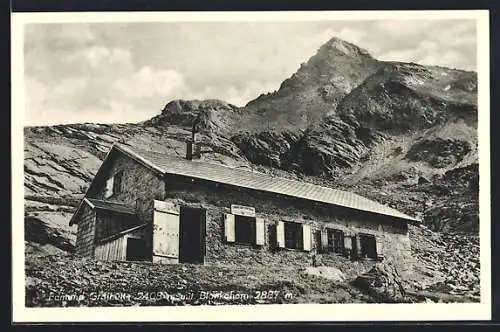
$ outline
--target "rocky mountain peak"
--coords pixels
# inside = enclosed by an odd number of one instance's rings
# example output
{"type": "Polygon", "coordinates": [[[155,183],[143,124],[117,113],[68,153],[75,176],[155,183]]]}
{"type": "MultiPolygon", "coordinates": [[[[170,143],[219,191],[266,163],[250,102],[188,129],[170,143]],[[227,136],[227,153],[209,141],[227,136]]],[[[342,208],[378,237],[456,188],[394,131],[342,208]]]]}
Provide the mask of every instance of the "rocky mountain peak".
{"type": "Polygon", "coordinates": [[[359,57],[364,57],[373,58],[368,51],[353,44],[337,37],[334,37],[320,47],[318,54],[326,55],[331,56],[336,56],[359,57]]]}
{"type": "Polygon", "coordinates": [[[168,115],[172,113],[181,113],[192,112],[198,110],[204,109],[219,110],[233,110],[237,108],[237,107],[224,101],[216,99],[198,100],[190,100],[176,99],[178,100],[173,100],[167,103],[162,111],[162,115],[168,115]]]}
{"type": "MultiPolygon", "coordinates": [[[[245,110],[247,114],[259,114],[275,128],[293,131],[297,128],[301,130],[316,122],[320,121],[327,114],[335,110],[339,102],[356,87],[381,67],[383,63],[375,59],[365,50],[355,45],[337,37],[333,37],[319,48],[317,52],[290,77],[283,81],[278,91],[260,96],[246,105],[245,110]]],[[[243,122],[247,128],[260,129],[253,123],[253,119],[243,122]]]]}

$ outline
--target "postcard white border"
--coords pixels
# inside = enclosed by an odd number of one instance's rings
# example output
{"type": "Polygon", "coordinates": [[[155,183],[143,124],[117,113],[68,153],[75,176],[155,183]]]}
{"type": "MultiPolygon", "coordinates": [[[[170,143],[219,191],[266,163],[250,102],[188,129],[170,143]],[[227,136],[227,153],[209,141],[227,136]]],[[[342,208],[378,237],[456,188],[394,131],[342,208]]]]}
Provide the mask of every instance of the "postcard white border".
{"type": "Polygon", "coordinates": [[[489,88],[489,12],[485,10],[450,10],[446,11],[326,11],[292,12],[145,12],[39,13],[12,13],[12,65],[12,108],[11,112],[12,146],[12,237],[13,322],[100,322],[104,321],[131,322],[166,321],[170,322],[217,321],[397,321],[491,320],[490,181],[489,88]],[[234,306],[138,307],[103,308],[25,308],[24,267],[24,238],[23,131],[24,117],[23,42],[23,26],[28,23],[98,22],[233,21],[301,21],[332,20],[370,20],[375,19],[473,19],[477,21],[478,87],[478,118],[480,186],[480,270],[481,303],[461,304],[298,304],[234,306]]]}

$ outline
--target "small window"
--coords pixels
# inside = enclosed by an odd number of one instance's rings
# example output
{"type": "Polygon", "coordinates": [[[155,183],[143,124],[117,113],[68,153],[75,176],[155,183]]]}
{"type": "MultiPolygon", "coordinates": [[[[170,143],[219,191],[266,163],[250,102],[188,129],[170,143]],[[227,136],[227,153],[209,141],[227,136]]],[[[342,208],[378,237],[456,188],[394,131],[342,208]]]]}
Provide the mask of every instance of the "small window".
{"type": "Polygon", "coordinates": [[[106,184],[104,198],[108,198],[113,196],[114,195],[119,193],[121,189],[122,177],[123,173],[124,172],[120,171],[106,181],[106,184]]]}
{"type": "Polygon", "coordinates": [[[113,194],[117,194],[121,192],[122,187],[122,183],[123,171],[120,171],[114,175],[113,190],[113,194]]]}
{"type": "Polygon", "coordinates": [[[254,217],[235,215],[235,243],[248,244],[252,245],[255,244],[255,223],[256,218],[254,217]]]}
{"type": "Polygon", "coordinates": [[[361,257],[363,258],[367,258],[376,259],[377,257],[376,241],[375,236],[367,234],[359,234],[360,243],[360,247],[361,257]]]}
{"type": "Polygon", "coordinates": [[[342,253],[344,248],[344,235],[342,231],[333,229],[329,229],[327,230],[328,242],[328,251],[338,253],[342,253]]]}
{"type": "Polygon", "coordinates": [[[303,243],[302,224],[298,223],[290,222],[286,222],[285,221],[284,226],[285,248],[294,249],[302,249],[303,247],[303,243]]]}

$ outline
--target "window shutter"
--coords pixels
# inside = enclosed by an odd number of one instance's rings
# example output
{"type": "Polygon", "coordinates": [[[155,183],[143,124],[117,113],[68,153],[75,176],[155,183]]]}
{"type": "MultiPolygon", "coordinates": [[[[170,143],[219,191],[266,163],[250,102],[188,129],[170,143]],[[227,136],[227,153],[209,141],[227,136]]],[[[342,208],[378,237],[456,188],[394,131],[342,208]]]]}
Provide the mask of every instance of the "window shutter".
{"type": "Polygon", "coordinates": [[[113,194],[114,181],[114,177],[110,177],[106,182],[105,194],[105,198],[111,197],[113,194]]]}
{"type": "Polygon", "coordinates": [[[345,235],[344,238],[344,248],[349,250],[352,249],[352,240],[350,235],[345,235]]]}
{"type": "Polygon", "coordinates": [[[255,220],[256,224],[255,231],[256,241],[256,245],[264,245],[265,241],[265,226],[264,219],[262,218],[256,218],[255,220]]]}
{"type": "Polygon", "coordinates": [[[308,225],[303,224],[302,226],[303,240],[303,250],[306,251],[310,251],[311,249],[311,227],[308,225]]]}
{"type": "Polygon", "coordinates": [[[377,256],[385,254],[383,252],[383,246],[381,241],[376,240],[376,250],[377,256]]]}
{"type": "Polygon", "coordinates": [[[326,252],[328,249],[328,234],[326,230],[322,230],[321,233],[321,242],[319,247],[320,247],[323,252],[326,252]]]}
{"type": "Polygon", "coordinates": [[[276,226],[276,233],[277,243],[277,247],[282,248],[286,247],[285,246],[285,241],[284,226],[284,222],[280,221],[279,221],[276,226]]]}
{"type": "Polygon", "coordinates": [[[356,253],[357,257],[361,257],[362,255],[361,241],[361,237],[358,235],[354,236],[354,238],[356,242],[356,253]]]}
{"type": "Polygon", "coordinates": [[[232,214],[224,214],[224,222],[225,238],[226,242],[235,242],[235,216],[232,214]]]}

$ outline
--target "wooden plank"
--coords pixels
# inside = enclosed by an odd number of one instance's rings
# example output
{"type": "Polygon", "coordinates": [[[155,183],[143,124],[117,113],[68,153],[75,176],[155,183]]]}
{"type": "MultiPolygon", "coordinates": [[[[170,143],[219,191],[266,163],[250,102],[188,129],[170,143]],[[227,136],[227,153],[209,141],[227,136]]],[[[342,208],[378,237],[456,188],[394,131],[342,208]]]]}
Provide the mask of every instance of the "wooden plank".
{"type": "Polygon", "coordinates": [[[101,259],[101,254],[102,248],[101,246],[97,246],[95,250],[95,258],[99,260],[101,259]]]}
{"type": "Polygon", "coordinates": [[[105,256],[105,260],[109,260],[108,261],[110,260],[110,255],[111,241],[110,243],[106,243],[105,246],[106,252],[105,256]]]}
{"type": "Polygon", "coordinates": [[[283,221],[279,221],[276,226],[276,233],[277,247],[281,248],[285,248],[285,240],[284,223],[283,221]]]}
{"type": "Polygon", "coordinates": [[[114,240],[113,249],[113,260],[120,260],[120,256],[119,251],[120,244],[123,239],[124,238],[118,238],[115,242],[114,240]]]}
{"type": "Polygon", "coordinates": [[[108,260],[108,251],[109,243],[106,243],[102,245],[102,259],[104,260],[108,260]]]}
{"type": "Polygon", "coordinates": [[[105,260],[107,258],[105,257],[106,251],[105,253],[106,248],[104,244],[102,246],[101,244],[100,251],[101,249],[100,257],[101,255],[101,260],[105,260]]]}
{"type": "Polygon", "coordinates": [[[108,260],[114,260],[114,246],[116,243],[116,241],[114,241],[110,243],[108,247],[109,247],[108,260]]]}
{"type": "Polygon", "coordinates": [[[117,244],[117,259],[121,261],[124,260],[125,260],[125,258],[123,254],[123,248],[126,247],[127,237],[128,236],[125,236],[120,239],[117,244]]]}
{"type": "Polygon", "coordinates": [[[126,251],[127,253],[128,238],[130,237],[126,236],[121,240],[121,253],[120,260],[124,261],[127,260],[126,251]]]}
{"type": "Polygon", "coordinates": [[[89,237],[88,243],[90,247],[90,251],[88,256],[95,257],[95,247],[96,231],[97,219],[97,215],[95,210],[89,210],[89,219],[91,219],[90,223],[90,229],[89,234],[87,234],[89,237]]]}
{"type": "Polygon", "coordinates": [[[262,218],[257,218],[255,219],[256,225],[255,229],[256,233],[256,245],[264,245],[265,243],[265,226],[264,219],[262,218]]]}
{"type": "Polygon", "coordinates": [[[123,260],[122,253],[123,249],[123,244],[126,243],[126,236],[121,238],[120,238],[117,244],[116,251],[117,251],[116,256],[117,260],[123,260]]]}
{"type": "Polygon", "coordinates": [[[302,226],[303,242],[303,250],[306,251],[310,251],[312,246],[311,239],[311,229],[310,225],[303,224],[302,226]]]}
{"type": "Polygon", "coordinates": [[[114,252],[115,250],[115,246],[117,241],[116,240],[109,243],[109,251],[108,260],[115,260],[114,252]]]}
{"type": "Polygon", "coordinates": [[[155,209],[154,214],[153,241],[153,254],[163,256],[168,256],[174,258],[178,264],[179,250],[179,214],[160,211],[155,209]]]}

